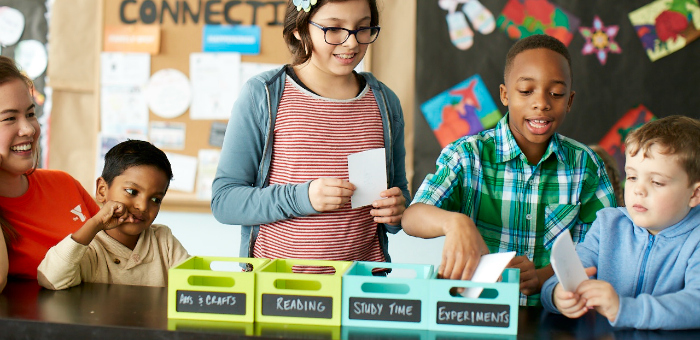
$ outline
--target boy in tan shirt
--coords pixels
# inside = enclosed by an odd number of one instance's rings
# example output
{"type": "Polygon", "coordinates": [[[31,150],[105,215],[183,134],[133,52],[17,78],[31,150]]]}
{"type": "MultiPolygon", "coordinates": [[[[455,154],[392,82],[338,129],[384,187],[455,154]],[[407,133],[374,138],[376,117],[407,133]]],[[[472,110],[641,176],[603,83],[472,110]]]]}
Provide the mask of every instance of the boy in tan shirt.
{"type": "Polygon", "coordinates": [[[63,289],[78,285],[82,282],[89,282],[152,286],[167,286],[167,270],[189,257],[188,253],[165,225],[151,225],[158,213],[172,177],[171,165],[163,152],[148,142],[135,140],[129,140],[116,145],[106,155],[102,176],[97,179],[96,200],[104,205],[97,214],[86,221],[80,229],[50,249],[38,268],[38,282],[44,287],[56,290],[63,289]]]}

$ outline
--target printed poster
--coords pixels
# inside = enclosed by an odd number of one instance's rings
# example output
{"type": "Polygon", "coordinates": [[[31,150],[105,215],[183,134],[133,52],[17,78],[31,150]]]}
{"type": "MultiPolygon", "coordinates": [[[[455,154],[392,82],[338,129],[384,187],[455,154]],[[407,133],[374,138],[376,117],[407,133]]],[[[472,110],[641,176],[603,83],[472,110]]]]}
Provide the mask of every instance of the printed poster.
{"type": "Polygon", "coordinates": [[[624,175],[625,157],[625,150],[624,141],[628,134],[640,127],[644,124],[657,119],[644,105],[639,105],[625,113],[612,127],[600,141],[599,145],[609,153],[617,163],[619,172],[624,175]]]}
{"type": "Polygon", "coordinates": [[[679,50],[700,36],[700,8],[697,0],[658,0],[629,13],[629,18],[647,54],[652,62],[679,50]]]}
{"type": "Polygon", "coordinates": [[[567,46],[571,41],[580,24],[580,19],[574,16],[558,6],[546,0],[509,0],[506,4],[497,20],[496,25],[512,39],[516,40],[538,34],[546,34],[555,37],[567,46]]]}
{"type": "Polygon", "coordinates": [[[477,74],[465,80],[422,104],[421,110],[442,148],[464,136],[478,133],[485,129],[495,126],[502,116],[495,103],[491,97],[481,77],[477,74]]]}

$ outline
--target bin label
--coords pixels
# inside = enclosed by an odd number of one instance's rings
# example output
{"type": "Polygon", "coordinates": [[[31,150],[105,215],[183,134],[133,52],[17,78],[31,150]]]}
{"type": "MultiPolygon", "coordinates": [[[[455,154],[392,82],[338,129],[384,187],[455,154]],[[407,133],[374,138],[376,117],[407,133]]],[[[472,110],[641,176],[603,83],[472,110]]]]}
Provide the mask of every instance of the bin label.
{"type": "Polygon", "coordinates": [[[240,293],[213,292],[199,291],[192,291],[176,290],[176,312],[183,312],[223,314],[245,315],[246,311],[246,293],[240,293]]]}
{"type": "Polygon", "coordinates": [[[391,321],[412,322],[421,323],[421,300],[391,299],[365,298],[349,297],[349,319],[374,320],[391,321]]]}
{"type": "Polygon", "coordinates": [[[332,297],[318,296],[287,295],[269,294],[262,294],[262,302],[261,311],[263,315],[274,316],[297,317],[315,318],[332,319],[333,300],[332,297]]]}
{"type": "Polygon", "coordinates": [[[510,321],[510,305],[493,304],[459,303],[438,301],[437,306],[436,324],[449,324],[467,326],[509,327],[510,321]]]}

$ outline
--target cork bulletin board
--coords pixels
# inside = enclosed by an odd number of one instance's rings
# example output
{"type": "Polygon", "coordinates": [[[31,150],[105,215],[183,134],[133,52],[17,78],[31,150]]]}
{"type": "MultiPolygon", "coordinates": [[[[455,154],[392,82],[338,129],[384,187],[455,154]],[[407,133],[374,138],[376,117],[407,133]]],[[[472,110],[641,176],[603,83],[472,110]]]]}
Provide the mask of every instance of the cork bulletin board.
{"type": "MultiPolygon", "coordinates": [[[[104,33],[106,27],[122,26],[157,25],[160,29],[160,53],[151,55],[150,75],[164,69],[175,69],[189,77],[190,63],[190,53],[201,53],[204,25],[257,25],[261,28],[260,55],[241,55],[241,62],[284,64],[289,62],[290,54],[282,38],[282,31],[286,1],[260,0],[256,1],[198,0],[104,0],[103,5],[101,26],[104,33]]],[[[189,109],[185,113],[173,118],[164,118],[149,111],[149,121],[185,124],[185,138],[184,149],[172,150],[162,147],[164,152],[196,157],[200,149],[221,149],[209,144],[211,125],[217,122],[225,125],[228,120],[191,119],[189,109]]],[[[199,199],[195,192],[187,192],[170,190],[163,203],[164,209],[171,208],[181,210],[207,211],[209,207],[209,200],[199,199]]],[[[99,83],[95,93],[99,93],[99,83]]]]}

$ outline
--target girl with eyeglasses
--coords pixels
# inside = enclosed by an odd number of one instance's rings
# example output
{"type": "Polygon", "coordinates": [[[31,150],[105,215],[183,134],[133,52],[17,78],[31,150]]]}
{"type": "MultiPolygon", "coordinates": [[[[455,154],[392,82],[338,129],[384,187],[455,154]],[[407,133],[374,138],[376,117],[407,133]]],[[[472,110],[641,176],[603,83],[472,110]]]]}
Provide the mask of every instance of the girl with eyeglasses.
{"type": "MultiPolygon", "coordinates": [[[[377,4],[375,0],[289,0],[283,32],[284,38],[292,54],[292,64],[256,76],[247,82],[234,105],[225,136],[219,165],[213,185],[212,212],[221,223],[242,225],[240,254],[244,257],[315,259],[357,261],[389,261],[387,234],[401,230],[400,219],[410,198],[405,173],[404,125],[402,110],[397,96],[370,73],[358,73],[354,70],[364,57],[368,47],[379,35],[377,4]],[[381,199],[368,206],[352,209],[350,199],[356,187],[348,181],[347,155],[377,148],[385,148],[388,189],[380,193],[381,199]]],[[[305,268],[303,272],[324,272],[324,268],[305,268]]]]}

